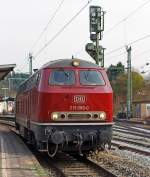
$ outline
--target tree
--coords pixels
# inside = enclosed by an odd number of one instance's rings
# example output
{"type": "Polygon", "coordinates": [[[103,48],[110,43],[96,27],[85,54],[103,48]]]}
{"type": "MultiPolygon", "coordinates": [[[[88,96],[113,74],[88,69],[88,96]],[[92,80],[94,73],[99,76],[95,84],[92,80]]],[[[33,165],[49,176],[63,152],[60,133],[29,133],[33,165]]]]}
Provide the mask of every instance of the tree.
{"type": "MultiPolygon", "coordinates": [[[[114,96],[114,108],[115,112],[118,112],[120,108],[120,102],[126,102],[127,92],[127,72],[123,72],[123,69],[122,72],[118,72],[115,77],[115,79],[110,80],[113,90],[114,96]]],[[[141,91],[144,87],[144,79],[140,73],[133,71],[132,72],[132,79],[133,97],[134,101],[136,99],[138,99],[138,93],[141,93],[141,91]]],[[[119,63],[116,67],[116,68],[118,67],[119,69],[120,65],[119,63]]]]}
{"type": "Polygon", "coordinates": [[[120,62],[116,65],[110,65],[108,69],[107,68],[107,73],[110,81],[116,80],[117,77],[121,74],[125,72],[125,68],[123,64],[120,62]]]}
{"type": "Polygon", "coordinates": [[[142,75],[134,71],[132,73],[132,83],[133,91],[136,92],[143,87],[144,87],[144,79],[142,75]]]}

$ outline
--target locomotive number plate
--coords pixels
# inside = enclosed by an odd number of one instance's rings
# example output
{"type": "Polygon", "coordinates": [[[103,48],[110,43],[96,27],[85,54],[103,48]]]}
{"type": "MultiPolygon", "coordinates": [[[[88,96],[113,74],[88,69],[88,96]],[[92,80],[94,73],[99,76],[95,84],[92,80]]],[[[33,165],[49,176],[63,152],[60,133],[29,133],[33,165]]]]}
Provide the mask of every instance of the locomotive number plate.
{"type": "Polygon", "coordinates": [[[75,103],[81,104],[86,102],[86,96],[84,95],[74,95],[73,100],[74,104],[75,103]]]}
{"type": "Polygon", "coordinates": [[[74,111],[87,111],[91,108],[90,107],[86,105],[87,106],[81,106],[71,105],[69,108],[69,110],[74,111]]]}

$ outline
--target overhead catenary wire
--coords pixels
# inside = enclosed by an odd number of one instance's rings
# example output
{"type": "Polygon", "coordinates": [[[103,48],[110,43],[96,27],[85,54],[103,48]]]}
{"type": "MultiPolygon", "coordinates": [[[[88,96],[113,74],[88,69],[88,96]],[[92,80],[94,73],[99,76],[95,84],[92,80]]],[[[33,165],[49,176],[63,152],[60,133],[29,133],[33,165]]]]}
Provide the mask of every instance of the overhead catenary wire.
{"type": "MultiPolygon", "coordinates": [[[[127,45],[131,45],[136,43],[140,41],[150,37],[150,34],[146,35],[135,40],[128,43],[127,45]]],[[[108,55],[109,55],[118,51],[124,48],[125,48],[124,44],[123,46],[117,48],[105,54],[108,55]]]]}
{"type": "MultiPolygon", "coordinates": [[[[117,55],[111,56],[106,56],[107,60],[108,60],[108,59],[112,61],[118,57],[122,56],[127,53],[126,52],[126,51],[123,52],[117,55]]],[[[150,53],[150,49],[146,49],[148,50],[144,50],[144,51],[139,53],[132,58],[132,61],[138,58],[138,57],[147,53],[150,53]]],[[[146,58],[150,58],[148,57],[150,56],[146,57],[146,58]]],[[[145,65],[144,64],[144,66],[145,66],[145,65]]]]}
{"type": "Polygon", "coordinates": [[[89,0],[75,15],[59,30],[45,45],[35,54],[35,58],[36,57],[49,45],[64,31],[67,27],[68,26],[72,23],[73,19],[74,21],[76,17],[92,2],[92,0],[89,0]]]}
{"type": "Polygon", "coordinates": [[[126,51],[123,52],[117,55],[112,56],[108,56],[108,58],[106,55],[106,57],[107,59],[116,58],[121,56],[127,53],[126,52],[126,51]]]}
{"type": "MultiPolygon", "coordinates": [[[[112,61],[118,57],[122,56],[127,53],[126,52],[126,51],[123,52],[117,55],[112,56],[108,56],[108,58],[106,55],[107,61],[109,58],[109,62],[111,60],[112,61]]],[[[133,61],[138,58],[138,57],[142,55],[150,52],[150,49],[148,49],[144,51],[139,53],[133,57],[132,56],[132,61],[133,61]]],[[[145,58],[150,58],[149,56],[145,58]]],[[[141,68],[145,66],[144,64],[141,68]]],[[[147,61],[147,63],[148,63],[148,62],[147,61]]]]}
{"type": "MultiPolygon", "coordinates": [[[[147,1],[143,3],[143,4],[139,6],[131,12],[125,17],[114,25],[109,29],[105,32],[104,31],[104,35],[108,33],[118,26],[119,25],[124,22],[133,15],[140,10],[142,10],[140,9],[147,5],[150,1],[150,0],[147,1]]],[[[113,52],[120,50],[125,46],[121,47],[120,47],[114,50],[113,52]]],[[[75,52],[77,53],[81,52],[79,51],[80,52],[75,52]]]]}
{"type": "Polygon", "coordinates": [[[65,0],[61,0],[61,1],[53,14],[49,20],[47,24],[44,28],[42,32],[40,34],[37,39],[34,43],[33,46],[32,46],[30,51],[32,51],[38,43],[45,32],[48,28],[50,24],[51,24],[55,17],[58,12],[63,4],[65,0]]]}
{"type": "Polygon", "coordinates": [[[105,35],[113,30],[122,23],[125,22],[125,21],[136,13],[149,3],[150,3],[150,0],[147,1],[143,3],[143,4],[139,6],[134,10],[128,14],[128,15],[118,22],[105,32],[104,31],[104,35],[105,35]]]}
{"type": "MultiPolygon", "coordinates": [[[[114,59],[118,57],[122,56],[127,53],[126,52],[126,51],[123,52],[117,55],[112,56],[108,56],[108,58],[106,55],[107,60],[110,59],[114,59]]],[[[142,55],[150,52],[150,49],[149,49],[147,50],[146,50],[137,54],[138,57],[142,55]]],[[[131,60],[134,60],[135,56],[134,58],[131,60]]]]}

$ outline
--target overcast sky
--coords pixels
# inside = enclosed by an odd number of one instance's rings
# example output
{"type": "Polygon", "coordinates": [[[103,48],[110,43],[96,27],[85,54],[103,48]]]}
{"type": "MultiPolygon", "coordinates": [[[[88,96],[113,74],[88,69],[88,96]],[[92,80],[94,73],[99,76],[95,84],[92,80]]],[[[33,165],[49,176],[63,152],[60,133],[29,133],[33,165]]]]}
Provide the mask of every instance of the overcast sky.
{"type": "MultiPolygon", "coordinates": [[[[28,71],[28,62],[27,57],[29,52],[33,52],[33,56],[72,18],[89,0],[65,0],[56,16],[36,46],[31,50],[33,45],[54,13],[59,4],[63,0],[0,0],[0,64],[17,63],[17,69],[24,71],[28,71]]],[[[116,49],[126,45],[131,42],[150,34],[150,2],[140,8],[137,12],[129,16],[126,20],[122,20],[132,12],[148,0],[99,0],[93,0],[90,5],[99,5],[106,11],[105,20],[105,30],[103,38],[101,42],[106,49],[105,54],[105,66],[109,66],[111,64],[115,64],[119,61],[126,65],[126,56],[125,47],[115,52],[111,52],[116,49]],[[111,27],[121,21],[122,22],[110,31],[111,27]]],[[[86,43],[90,42],[89,35],[89,5],[87,7],[54,41],[44,50],[37,56],[33,62],[33,67],[37,68],[49,61],[61,58],[69,58],[73,55],[78,58],[80,58],[93,61],[84,50],[86,43]]],[[[138,68],[144,66],[146,62],[150,62],[150,37],[148,37],[132,45],[132,63],[133,67],[138,68]]]]}

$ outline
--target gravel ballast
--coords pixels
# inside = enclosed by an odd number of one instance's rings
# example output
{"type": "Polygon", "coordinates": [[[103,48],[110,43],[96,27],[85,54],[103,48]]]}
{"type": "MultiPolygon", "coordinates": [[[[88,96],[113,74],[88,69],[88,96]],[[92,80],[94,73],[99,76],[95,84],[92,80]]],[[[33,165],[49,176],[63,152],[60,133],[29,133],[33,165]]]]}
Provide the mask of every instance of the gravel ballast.
{"type": "Polygon", "coordinates": [[[122,150],[117,149],[119,148],[113,148],[113,150],[103,152],[99,152],[97,151],[89,155],[89,159],[99,164],[105,168],[110,170],[111,171],[119,177],[150,177],[150,157],[148,157],[141,155],[137,154],[133,152],[122,150]]]}

